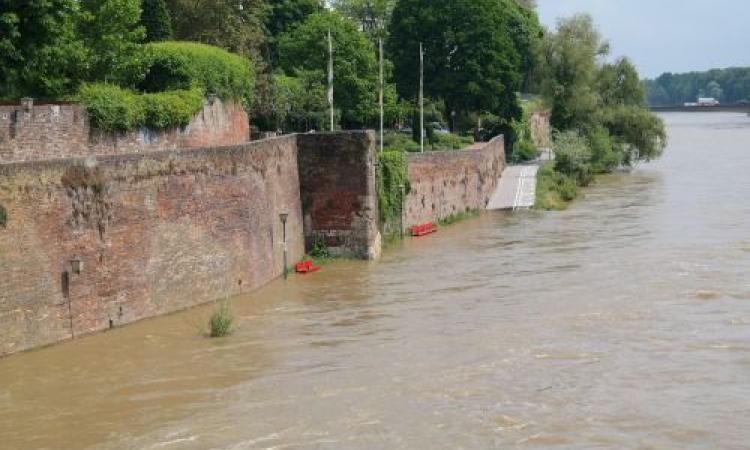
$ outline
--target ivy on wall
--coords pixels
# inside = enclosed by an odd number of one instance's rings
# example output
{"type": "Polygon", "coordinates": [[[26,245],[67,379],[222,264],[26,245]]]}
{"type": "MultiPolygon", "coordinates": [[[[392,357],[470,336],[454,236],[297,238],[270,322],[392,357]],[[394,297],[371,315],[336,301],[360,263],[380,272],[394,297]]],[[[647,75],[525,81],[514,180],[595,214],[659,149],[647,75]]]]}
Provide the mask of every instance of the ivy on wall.
{"type": "Polygon", "coordinates": [[[405,186],[405,193],[408,194],[411,188],[409,183],[408,166],[406,154],[400,151],[385,151],[379,154],[378,193],[380,219],[382,223],[387,224],[400,220],[400,216],[402,212],[402,197],[401,186],[405,186]]]}

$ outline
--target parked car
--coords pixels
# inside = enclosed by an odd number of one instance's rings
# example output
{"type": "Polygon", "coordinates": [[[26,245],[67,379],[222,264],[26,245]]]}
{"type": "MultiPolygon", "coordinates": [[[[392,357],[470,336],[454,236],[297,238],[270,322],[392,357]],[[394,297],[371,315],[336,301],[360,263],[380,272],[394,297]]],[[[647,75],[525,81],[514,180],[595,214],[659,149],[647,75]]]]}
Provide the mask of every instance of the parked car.
{"type": "Polygon", "coordinates": [[[439,134],[450,134],[450,132],[445,126],[438,122],[432,122],[427,125],[432,127],[434,133],[439,134]]]}

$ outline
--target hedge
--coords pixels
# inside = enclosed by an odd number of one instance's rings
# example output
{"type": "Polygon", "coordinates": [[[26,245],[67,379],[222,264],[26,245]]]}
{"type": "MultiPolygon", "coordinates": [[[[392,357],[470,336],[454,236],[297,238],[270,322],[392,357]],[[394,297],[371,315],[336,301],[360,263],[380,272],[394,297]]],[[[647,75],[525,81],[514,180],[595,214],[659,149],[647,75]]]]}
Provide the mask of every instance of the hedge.
{"type": "Polygon", "coordinates": [[[187,125],[203,106],[203,98],[212,93],[224,100],[239,101],[247,110],[252,106],[254,87],[254,73],[251,62],[243,57],[209,45],[186,42],[160,42],[144,45],[142,54],[128,65],[127,87],[104,83],[85,84],[79,91],[78,99],[87,109],[93,126],[103,131],[122,132],[144,126],[155,130],[187,125]]]}
{"type": "Polygon", "coordinates": [[[247,110],[252,106],[255,78],[253,67],[250,61],[243,57],[209,45],[189,42],[158,42],[145,45],[146,73],[138,87],[145,92],[158,92],[190,89],[199,86],[205,94],[214,94],[223,99],[240,101],[247,110]]]}
{"type": "Polygon", "coordinates": [[[123,132],[142,127],[157,129],[162,129],[189,124],[195,114],[200,111],[203,105],[203,91],[199,88],[158,93],[142,94],[110,84],[94,83],[83,86],[79,94],[79,101],[86,107],[92,126],[103,131],[116,132],[123,132]]]}

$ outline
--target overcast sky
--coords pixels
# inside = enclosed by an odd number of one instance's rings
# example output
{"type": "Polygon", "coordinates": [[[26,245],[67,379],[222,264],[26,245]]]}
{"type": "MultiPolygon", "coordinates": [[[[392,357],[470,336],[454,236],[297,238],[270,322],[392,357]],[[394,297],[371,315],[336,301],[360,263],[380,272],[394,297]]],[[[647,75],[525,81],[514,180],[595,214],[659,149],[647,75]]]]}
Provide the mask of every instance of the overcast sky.
{"type": "Polygon", "coordinates": [[[553,27],[557,18],[571,15],[578,12],[587,12],[592,15],[601,32],[610,42],[613,56],[629,56],[637,65],[643,77],[654,77],[664,72],[682,72],[734,66],[750,66],[750,0],[538,0],[538,8],[542,22],[549,27],[553,27]]]}

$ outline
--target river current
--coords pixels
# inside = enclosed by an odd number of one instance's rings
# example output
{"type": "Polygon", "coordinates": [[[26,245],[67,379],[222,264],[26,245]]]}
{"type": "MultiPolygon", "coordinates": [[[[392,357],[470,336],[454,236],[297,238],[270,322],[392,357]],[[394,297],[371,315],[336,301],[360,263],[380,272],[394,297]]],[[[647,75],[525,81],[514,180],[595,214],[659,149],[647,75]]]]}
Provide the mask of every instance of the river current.
{"type": "Polygon", "coordinates": [[[200,334],[212,307],[199,308],[48,348],[0,359],[0,449],[494,449],[744,449],[750,441],[750,116],[719,113],[665,113],[670,142],[664,157],[633,172],[602,177],[564,212],[488,213],[426,237],[389,247],[380,263],[337,262],[308,277],[294,276],[232,301],[239,329],[229,339],[209,340],[200,334]]]}

